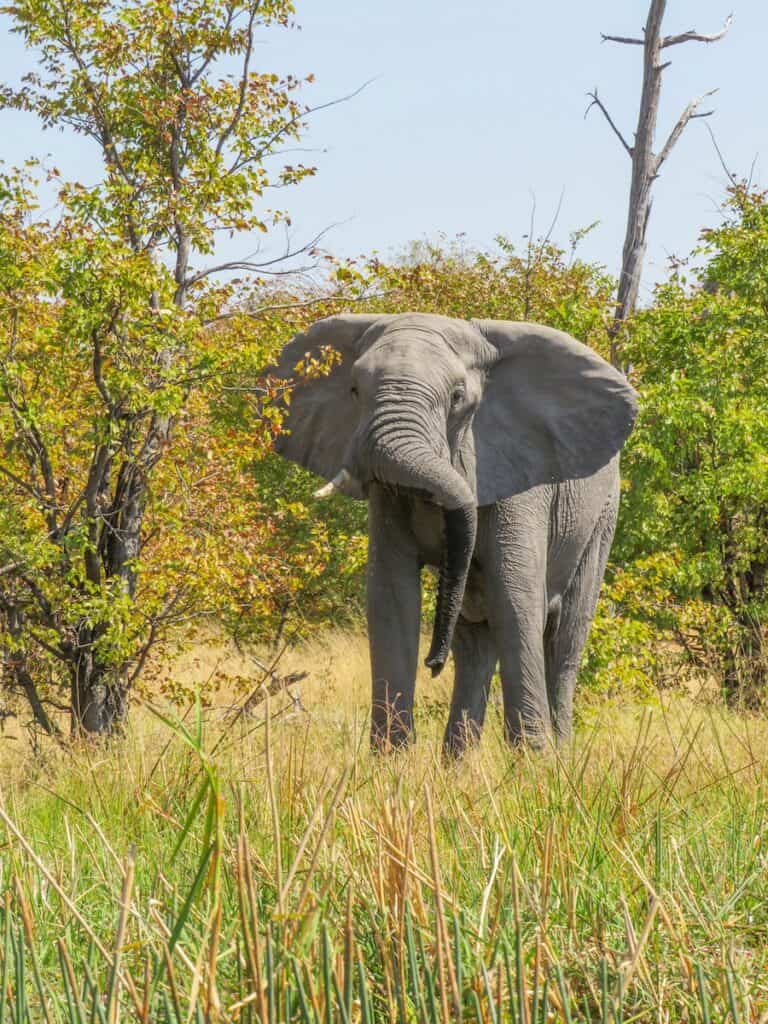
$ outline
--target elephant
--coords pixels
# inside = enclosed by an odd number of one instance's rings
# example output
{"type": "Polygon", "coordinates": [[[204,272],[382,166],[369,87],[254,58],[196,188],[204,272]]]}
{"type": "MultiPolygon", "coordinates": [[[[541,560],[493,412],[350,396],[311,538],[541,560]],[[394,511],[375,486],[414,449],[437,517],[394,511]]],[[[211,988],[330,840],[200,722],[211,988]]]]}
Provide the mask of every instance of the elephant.
{"type": "Polygon", "coordinates": [[[455,680],[443,744],[446,755],[459,755],[481,735],[492,675],[499,664],[505,735],[510,744],[564,742],[571,736],[576,675],[595,609],[615,528],[619,499],[619,453],[634,424],[638,397],[624,376],[583,343],[560,331],[538,324],[497,320],[462,320],[418,312],[399,314],[343,314],[319,320],[285,346],[272,373],[291,379],[299,362],[336,350],[329,372],[300,375],[285,406],[284,429],[275,446],[279,453],[328,481],[314,496],[340,492],[368,502],[367,615],[372,681],[371,743],[374,750],[391,750],[411,742],[421,614],[421,568],[426,565],[440,570],[432,639],[426,662],[436,676],[453,653],[455,680]]]}

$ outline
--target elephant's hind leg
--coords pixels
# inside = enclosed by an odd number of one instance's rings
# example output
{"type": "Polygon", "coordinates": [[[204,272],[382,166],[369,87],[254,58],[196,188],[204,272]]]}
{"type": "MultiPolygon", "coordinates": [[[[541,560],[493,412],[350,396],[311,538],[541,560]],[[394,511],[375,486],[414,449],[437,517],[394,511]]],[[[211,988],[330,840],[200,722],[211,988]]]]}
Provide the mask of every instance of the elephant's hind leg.
{"type": "Polygon", "coordinates": [[[557,743],[563,743],[571,737],[574,693],[579,665],[596,607],[616,524],[617,502],[612,500],[604,509],[584,552],[576,572],[560,602],[551,608],[544,639],[547,689],[553,727],[557,743]]]}
{"type": "Polygon", "coordinates": [[[490,683],[497,660],[496,648],[487,622],[472,623],[460,617],[453,635],[452,649],[455,675],[450,713],[443,741],[444,754],[453,757],[460,756],[468,746],[476,742],[482,730],[485,715],[490,683]]]}

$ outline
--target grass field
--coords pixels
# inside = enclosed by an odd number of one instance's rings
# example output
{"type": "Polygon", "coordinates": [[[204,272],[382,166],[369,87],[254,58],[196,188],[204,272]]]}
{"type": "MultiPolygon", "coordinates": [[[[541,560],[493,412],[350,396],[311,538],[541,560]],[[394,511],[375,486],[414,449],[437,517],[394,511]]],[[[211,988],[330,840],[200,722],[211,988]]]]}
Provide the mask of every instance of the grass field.
{"type": "MultiPolygon", "coordinates": [[[[190,708],[181,724],[146,706],[136,707],[128,737],[108,748],[46,751],[42,763],[33,760],[19,739],[0,746],[4,779],[0,809],[0,1022],[296,1022],[449,1021],[750,1022],[768,1020],[767,722],[725,712],[713,703],[673,694],[652,707],[580,704],[581,723],[571,752],[533,755],[504,748],[495,707],[480,748],[455,768],[442,765],[438,749],[450,680],[420,680],[417,746],[405,754],[379,761],[367,753],[367,658],[362,638],[335,636],[292,653],[281,671],[304,667],[300,710],[281,696],[247,717],[190,708]]],[[[223,657],[200,652],[184,670],[204,680],[223,657]]]]}

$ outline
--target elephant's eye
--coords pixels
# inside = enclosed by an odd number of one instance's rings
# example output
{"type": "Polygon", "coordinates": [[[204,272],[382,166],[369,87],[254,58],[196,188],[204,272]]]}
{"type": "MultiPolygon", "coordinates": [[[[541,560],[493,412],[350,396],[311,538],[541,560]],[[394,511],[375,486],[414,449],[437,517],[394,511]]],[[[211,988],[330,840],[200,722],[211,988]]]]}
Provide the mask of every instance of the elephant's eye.
{"type": "Polygon", "coordinates": [[[452,393],[451,398],[451,402],[454,407],[460,404],[463,400],[465,396],[465,391],[463,385],[458,385],[460,386],[455,387],[452,393]]]}

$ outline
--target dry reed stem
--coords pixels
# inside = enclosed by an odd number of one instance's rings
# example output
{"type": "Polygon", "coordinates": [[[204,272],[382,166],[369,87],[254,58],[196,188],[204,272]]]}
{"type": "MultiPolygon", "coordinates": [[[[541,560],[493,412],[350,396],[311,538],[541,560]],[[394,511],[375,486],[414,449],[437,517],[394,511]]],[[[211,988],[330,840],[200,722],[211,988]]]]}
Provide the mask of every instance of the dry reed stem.
{"type": "Polygon", "coordinates": [[[316,803],[308,823],[302,835],[292,862],[286,875],[278,899],[278,906],[283,907],[294,878],[310,840],[312,833],[324,807],[324,801],[330,788],[330,783],[323,779],[316,799],[316,803]]]}
{"type": "Polygon", "coordinates": [[[119,1001],[120,969],[122,949],[124,943],[133,887],[135,870],[135,856],[132,847],[128,853],[122,868],[123,880],[120,902],[120,908],[114,946],[114,957],[112,966],[108,992],[107,1017],[108,1024],[118,1024],[119,1018],[119,1001]]]}
{"type": "MultiPolygon", "coordinates": [[[[634,949],[631,955],[631,959],[626,966],[624,972],[624,989],[628,989],[643,952],[644,947],[649,937],[654,920],[659,907],[659,901],[655,895],[652,899],[650,908],[645,920],[640,936],[634,940],[634,949]]],[[[648,978],[649,986],[650,988],[650,978],[648,978]]]]}
{"type": "Polygon", "coordinates": [[[179,990],[173,965],[171,954],[167,943],[163,943],[163,957],[168,977],[173,1005],[177,1020],[181,1021],[182,1015],[181,1004],[179,996],[179,990]]]}
{"type": "Polygon", "coordinates": [[[61,960],[64,965],[67,982],[81,1021],[86,1021],[86,1011],[84,1006],[80,997],[79,988],[67,946],[63,936],[57,940],[57,945],[60,955],[61,960]]]}
{"type": "Polygon", "coordinates": [[[236,875],[238,904],[243,940],[251,986],[253,990],[245,999],[229,1008],[230,1014],[254,1000],[258,1000],[259,1005],[258,1009],[261,1019],[265,1020],[266,1007],[261,976],[261,958],[260,939],[255,922],[249,912],[255,905],[255,898],[251,897],[247,890],[248,885],[247,874],[248,846],[245,828],[243,794],[241,788],[238,794],[238,832],[236,850],[236,875]]]}
{"type": "Polygon", "coordinates": [[[319,835],[307,871],[305,879],[299,898],[295,912],[296,916],[300,917],[309,894],[310,887],[313,876],[326,834],[335,815],[336,809],[346,786],[349,776],[349,769],[345,768],[340,777],[319,835]]]}
{"type": "MultiPolygon", "coordinates": [[[[517,945],[521,944],[521,925],[520,902],[519,885],[521,878],[518,871],[516,858],[512,857],[512,882],[514,915],[517,945]]],[[[519,970],[519,979],[521,988],[520,995],[520,1007],[523,1019],[521,1024],[530,1024],[529,1015],[529,999],[526,982],[525,971],[519,970]]],[[[523,966],[518,963],[518,967],[523,966]]]]}
{"type": "Polygon", "coordinates": [[[441,984],[441,995],[445,1024],[455,1020],[461,1020],[461,999],[453,961],[451,956],[443,903],[443,891],[439,866],[439,858],[432,800],[430,787],[426,785],[424,792],[427,815],[430,856],[434,882],[438,948],[438,961],[441,984]],[[448,1016],[447,995],[445,983],[445,972],[446,966],[450,983],[455,1017],[448,1016]]]}
{"type": "Polygon", "coordinates": [[[265,711],[265,755],[266,761],[267,783],[272,819],[275,860],[275,875],[278,894],[278,902],[277,907],[279,915],[283,916],[282,850],[280,822],[276,799],[272,760],[271,725],[270,702],[267,696],[265,711]]]}

